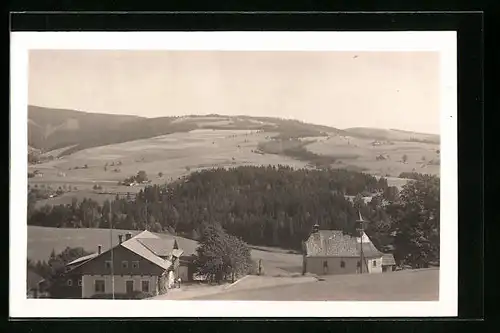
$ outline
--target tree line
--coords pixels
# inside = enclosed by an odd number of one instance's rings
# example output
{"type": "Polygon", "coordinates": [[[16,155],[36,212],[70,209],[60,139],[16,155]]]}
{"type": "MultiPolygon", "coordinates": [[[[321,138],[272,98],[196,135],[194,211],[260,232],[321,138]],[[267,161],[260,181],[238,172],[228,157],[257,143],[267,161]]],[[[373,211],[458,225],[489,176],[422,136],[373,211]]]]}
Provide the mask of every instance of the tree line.
{"type": "MultiPolygon", "coordinates": [[[[91,199],[75,200],[68,205],[45,206],[35,209],[33,205],[28,206],[28,224],[55,227],[96,228],[108,228],[111,222],[114,228],[142,230],[148,229],[154,232],[168,232],[198,240],[202,238],[205,224],[213,225],[218,224],[229,234],[241,239],[249,244],[271,246],[300,250],[302,241],[306,239],[315,223],[324,229],[336,229],[351,233],[355,232],[355,221],[358,217],[358,210],[370,222],[366,232],[380,249],[395,245],[397,240],[403,244],[413,242],[413,246],[399,245],[400,249],[416,252],[425,243],[428,250],[435,251],[436,240],[439,236],[439,178],[425,174],[420,181],[413,181],[406,185],[400,194],[397,188],[388,186],[387,180],[358,172],[338,169],[314,170],[301,169],[296,170],[288,166],[244,166],[230,169],[219,168],[196,172],[171,184],[148,186],[133,197],[119,197],[101,204],[91,199]],[[415,240],[418,230],[432,234],[423,244],[415,240]],[[365,203],[362,196],[373,195],[371,202],[365,203]],[[346,199],[346,195],[357,196],[353,202],[346,199]],[[406,229],[409,224],[413,230],[406,229]]],[[[399,254],[394,255],[409,262],[417,257],[408,258],[406,252],[399,254]]]]}

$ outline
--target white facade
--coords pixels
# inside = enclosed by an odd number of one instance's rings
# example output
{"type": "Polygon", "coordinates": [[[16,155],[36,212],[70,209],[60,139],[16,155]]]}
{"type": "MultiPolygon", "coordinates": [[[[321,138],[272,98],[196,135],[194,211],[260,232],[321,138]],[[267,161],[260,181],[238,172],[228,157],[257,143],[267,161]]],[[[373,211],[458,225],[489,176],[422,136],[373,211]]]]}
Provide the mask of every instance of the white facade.
{"type": "Polygon", "coordinates": [[[366,259],[369,273],[382,273],[382,257],[377,257],[379,258],[366,259]]]}
{"type": "MultiPolygon", "coordinates": [[[[112,284],[113,284],[111,275],[82,275],[82,298],[90,298],[96,294],[112,294],[112,284]],[[96,292],[96,280],[104,280],[104,292],[96,292]]],[[[117,294],[121,294],[126,293],[126,289],[127,281],[133,281],[133,291],[142,291],[142,281],[149,281],[149,293],[156,295],[158,294],[158,277],[154,276],[124,275],[125,276],[114,275],[114,292],[117,294]]]]}

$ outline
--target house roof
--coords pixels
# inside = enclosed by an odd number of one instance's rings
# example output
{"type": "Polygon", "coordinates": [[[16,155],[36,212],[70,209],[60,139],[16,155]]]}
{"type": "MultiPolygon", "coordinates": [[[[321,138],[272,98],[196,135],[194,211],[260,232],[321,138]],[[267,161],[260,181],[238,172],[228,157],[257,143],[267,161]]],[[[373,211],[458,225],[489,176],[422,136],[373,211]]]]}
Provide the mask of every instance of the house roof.
{"type": "Polygon", "coordinates": [[[382,264],[383,266],[390,265],[396,265],[396,263],[393,254],[383,254],[382,259],[382,264]]]}
{"type": "Polygon", "coordinates": [[[307,241],[305,243],[306,256],[347,257],[355,257],[360,256],[362,249],[364,257],[381,257],[382,253],[375,247],[367,235],[364,233],[362,238],[345,234],[339,230],[319,230],[318,232],[311,234],[307,241]],[[361,238],[362,240],[362,248],[361,245],[361,238]]]}
{"type": "Polygon", "coordinates": [[[81,257],[74,260],[66,264],[68,266],[69,266],[81,263],[88,260],[93,258],[97,256],[99,254],[97,253],[92,253],[92,254],[81,257]]]}
{"type": "Polygon", "coordinates": [[[145,230],[133,237],[134,238],[139,239],[137,238],[144,239],[161,239],[158,236],[146,230],[145,230]]]}
{"type": "MultiPolygon", "coordinates": [[[[170,261],[161,258],[153,251],[160,252],[159,242],[164,241],[159,237],[148,231],[143,231],[137,235],[123,242],[116,246],[122,246],[156,265],[166,270],[170,268],[172,264],[170,261]]],[[[103,252],[99,255],[95,253],[94,254],[82,257],[75,260],[68,265],[78,264],[73,269],[80,267],[90,261],[109,251],[109,250],[103,252]]],[[[172,242],[172,248],[173,246],[173,240],[172,242]]]]}
{"type": "Polygon", "coordinates": [[[139,242],[153,253],[158,256],[169,256],[172,252],[174,243],[173,239],[148,238],[141,238],[135,237],[137,240],[139,242]]]}
{"type": "Polygon", "coordinates": [[[141,239],[138,239],[137,236],[132,238],[121,243],[120,245],[135,253],[140,256],[149,261],[166,270],[170,268],[172,263],[170,261],[162,259],[147,247],[141,243],[141,239]]]}

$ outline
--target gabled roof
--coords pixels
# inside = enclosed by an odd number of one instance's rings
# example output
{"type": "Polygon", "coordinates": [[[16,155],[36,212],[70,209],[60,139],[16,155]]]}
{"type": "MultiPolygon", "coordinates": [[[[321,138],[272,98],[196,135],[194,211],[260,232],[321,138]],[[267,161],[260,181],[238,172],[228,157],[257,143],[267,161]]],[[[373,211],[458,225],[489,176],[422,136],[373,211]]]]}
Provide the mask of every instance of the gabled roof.
{"type": "Polygon", "coordinates": [[[382,264],[383,266],[390,265],[396,265],[396,263],[393,255],[391,254],[383,254],[382,260],[382,264]]]}
{"type": "Polygon", "coordinates": [[[78,258],[66,264],[66,266],[69,266],[77,264],[82,263],[97,256],[99,254],[97,253],[92,253],[92,254],[78,258]]]}
{"type": "Polygon", "coordinates": [[[159,256],[168,256],[172,253],[174,241],[173,239],[148,238],[139,238],[135,237],[137,240],[139,242],[148,249],[156,255],[159,256]]]}
{"type": "Polygon", "coordinates": [[[139,239],[137,238],[144,239],[161,239],[158,236],[146,230],[145,230],[133,237],[134,238],[139,239]]]}
{"type": "MultiPolygon", "coordinates": [[[[170,268],[172,264],[170,261],[162,259],[144,244],[149,244],[152,248],[151,244],[158,243],[163,240],[159,237],[148,231],[143,231],[137,235],[123,242],[116,246],[122,246],[127,249],[158,266],[166,270],[170,268]]],[[[72,270],[77,268],[111,250],[103,251],[100,255],[95,254],[79,258],[70,263],[72,265],[77,264],[72,270]]],[[[173,247],[173,241],[172,244],[173,247]]]]}
{"type": "Polygon", "coordinates": [[[156,255],[143,245],[137,240],[132,238],[120,244],[124,247],[147,260],[166,270],[171,267],[171,262],[161,258],[156,255]]]}
{"type": "Polygon", "coordinates": [[[318,232],[312,233],[305,243],[306,256],[356,257],[360,256],[362,250],[364,256],[368,258],[373,257],[382,257],[382,253],[375,247],[367,235],[364,233],[362,238],[345,234],[339,230],[319,230],[318,232]],[[363,243],[361,248],[361,238],[363,243]]]}

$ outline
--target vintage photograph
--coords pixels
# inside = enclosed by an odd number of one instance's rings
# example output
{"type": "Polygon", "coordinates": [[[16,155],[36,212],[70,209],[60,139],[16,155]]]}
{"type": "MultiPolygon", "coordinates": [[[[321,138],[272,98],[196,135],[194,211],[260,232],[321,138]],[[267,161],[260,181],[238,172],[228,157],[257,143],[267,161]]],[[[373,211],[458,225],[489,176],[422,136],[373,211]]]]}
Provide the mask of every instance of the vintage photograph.
{"type": "Polygon", "coordinates": [[[12,95],[11,180],[20,186],[11,187],[11,208],[18,207],[11,219],[10,302],[12,314],[31,317],[101,317],[320,316],[428,316],[456,314],[457,274],[456,87],[456,52],[454,34],[406,33],[389,34],[335,33],[244,33],[19,33],[13,38],[11,77],[12,95]]]}
{"type": "Polygon", "coordinates": [[[130,50],[30,50],[29,57],[28,115],[27,262],[27,298],[87,299],[343,301],[433,301],[439,299],[440,201],[439,52],[164,51],[130,50]]]}

